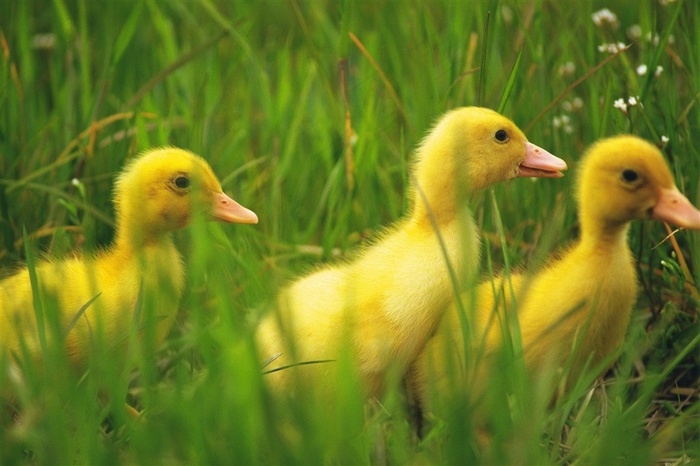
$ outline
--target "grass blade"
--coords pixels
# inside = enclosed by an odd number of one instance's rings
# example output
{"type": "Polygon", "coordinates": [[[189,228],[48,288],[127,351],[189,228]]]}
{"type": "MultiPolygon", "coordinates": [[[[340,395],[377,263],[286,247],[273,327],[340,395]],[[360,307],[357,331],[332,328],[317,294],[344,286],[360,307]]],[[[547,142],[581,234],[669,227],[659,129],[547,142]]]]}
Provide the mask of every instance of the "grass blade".
{"type": "Polygon", "coordinates": [[[27,267],[31,285],[33,306],[36,323],[36,328],[42,352],[43,355],[47,354],[46,326],[45,323],[45,307],[43,301],[43,295],[40,288],[36,271],[36,265],[30,241],[25,228],[23,228],[23,235],[24,247],[27,263],[27,267]]]}
{"type": "Polygon", "coordinates": [[[498,112],[503,113],[506,104],[516,80],[516,78],[519,68],[522,56],[522,49],[518,54],[510,74],[505,88],[498,106],[498,112]]]}

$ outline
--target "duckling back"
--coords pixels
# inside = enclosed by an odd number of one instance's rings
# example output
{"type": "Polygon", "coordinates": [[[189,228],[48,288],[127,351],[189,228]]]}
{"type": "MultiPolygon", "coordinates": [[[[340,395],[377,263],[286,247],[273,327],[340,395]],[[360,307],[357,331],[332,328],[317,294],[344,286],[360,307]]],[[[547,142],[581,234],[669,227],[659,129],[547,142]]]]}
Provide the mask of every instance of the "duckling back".
{"type": "MultiPolygon", "coordinates": [[[[140,257],[128,257],[119,251],[107,251],[93,258],[75,258],[59,261],[38,263],[35,269],[43,306],[44,328],[47,345],[62,345],[73,364],[79,367],[86,363],[90,345],[104,342],[115,349],[123,349],[131,332],[142,334],[145,328],[153,331],[151,338],[155,346],[162,342],[172,325],[184,284],[184,273],[181,259],[171,242],[142,252],[140,257]]],[[[35,296],[32,291],[28,270],[24,270],[0,282],[2,301],[0,305],[0,341],[4,348],[20,356],[25,347],[31,359],[39,359],[41,355],[41,342],[35,308],[35,296]]]]}
{"type": "Polygon", "coordinates": [[[414,358],[435,328],[434,309],[444,308],[460,284],[451,282],[448,264],[464,275],[478,263],[480,244],[473,221],[463,226],[454,225],[442,231],[450,257],[443,257],[438,239],[418,229],[400,228],[384,235],[352,262],[324,268],[297,281],[278,296],[276,316],[264,319],[255,333],[262,359],[282,351],[282,355],[265,369],[270,370],[295,362],[328,361],[295,369],[299,374],[293,374],[294,370],[286,369],[265,375],[269,383],[278,390],[289,388],[293,376],[308,381],[333,380],[339,359],[345,351],[369,395],[379,395],[392,366],[397,374],[414,358]]]}

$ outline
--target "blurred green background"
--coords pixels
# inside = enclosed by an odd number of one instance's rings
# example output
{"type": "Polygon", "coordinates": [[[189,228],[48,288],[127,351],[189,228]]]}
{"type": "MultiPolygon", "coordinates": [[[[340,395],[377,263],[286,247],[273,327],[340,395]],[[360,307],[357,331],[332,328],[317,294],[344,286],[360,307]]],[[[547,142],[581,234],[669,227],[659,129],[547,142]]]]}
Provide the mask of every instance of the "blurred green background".
{"type": "MultiPolygon", "coordinates": [[[[274,410],[263,387],[250,336],[257,313],[284,283],[312,265],[347,253],[405,212],[410,153],[443,111],[466,104],[500,108],[526,132],[529,140],[568,161],[570,170],[562,181],[516,180],[493,189],[508,244],[501,244],[489,195],[475,210],[497,268],[505,255],[519,266],[577,236],[572,187],[580,154],[595,139],[629,131],[661,145],[681,190],[696,206],[700,204],[700,109],[700,3],[692,0],[638,2],[476,1],[29,1],[0,0],[0,266],[4,275],[24,261],[23,228],[40,256],[108,246],[113,234],[112,181],[126,161],[145,149],[169,144],[191,150],[208,159],[227,193],[260,215],[257,226],[201,225],[176,235],[188,267],[188,285],[178,325],[152,366],[128,385],[132,402],[150,411],[144,422],[131,421],[102,410],[83,378],[61,378],[30,381],[23,398],[29,406],[18,419],[3,415],[2,463],[309,463],[504,462],[527,463],[698,461],[698,294],[700,234],[684,231],[677,235],[677,249],[667,242],[664,226],[640,221],[632,227],[630,241],[637,258],[643,290],[634,317],[628,368],[609,375],[624,388],[596,393],[593,404],[582,390],[531,422],[530,430],[548,433],[523,449],[525,418],[511,419],[510,437],[498,439],[501,456],[474,448],[474,433],[437,418],[423,441],[412,438],[399,393],[389,395],[380,414],[328,413],[312,401],[288,410],[274,410]],[[630,47],[615,56],[603,43],[630,47]],[[605,8],[615,15],[594,21],[594,14],[605,8]],[[291,438],[286,426],[290,421],[301,435],[291,438]],[[66,397],[46,395],[47,386],[66,397]],[[624,98],[626,112],[614,105],[624,98]]],[[[2,385],[13,384],[3,360],[2,385]]]]}

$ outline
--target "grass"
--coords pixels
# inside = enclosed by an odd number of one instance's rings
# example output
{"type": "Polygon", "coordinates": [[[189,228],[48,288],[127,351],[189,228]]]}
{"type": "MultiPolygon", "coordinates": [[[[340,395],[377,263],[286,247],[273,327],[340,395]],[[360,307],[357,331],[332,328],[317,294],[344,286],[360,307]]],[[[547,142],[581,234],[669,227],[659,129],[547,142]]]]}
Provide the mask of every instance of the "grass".
{"type": "MultiPolygon", "coordinates": [[[[134,351],[133,373],[118,362],[94,357],[86,374],[73,374],[58,348],[48,348],[52,363],[42,372],[26,363],[19,421],[2,412],[1,463],[498,463],[683,464],[699,462],[698,353],[698,288],[700,277],[700,234],[682,230],[671,244],[663,225],[638,221],[630,231],[643,289],[620,360],[604,380],[584,382],[549,406],[542,387],[528,385],[506,357],[502,380],[495,380],[489,415],[495,432],[492,448],[480,448],[469,421],[475,413],[458,403],[432,417],[424,439],[414,439],[400,391],[390,391],[381,402],[364,406],[350,377],[341,395],[346,403],[331,411],[311,398],[291,407],[272,404],[252,343],[251,329],[258,313],[282,285],[314,264],[348,253],[405,211],[410,154],[435,119],[448,108],[474,104],[503,109],[535,143],[566,159],[571,170],[562,181],[520,180],[496,187],[475,210],[494,267],[528,265],[577,235],[572,193],[575,168],[583,149],[598,138],[627,131],[661,143],[680,189],[696,205],[700,205],[700,118],[699,3],[691,0],[668,2],[447,2],[298,2],[145,1],[141,2],[35,1],[5,3],[0,21],[0,266],[6,271],[37,256],[96,249],[112,241],[111,180],[127,160],[143,149],[172,143],[207,157],[229,194],[258,213],[259,226],[194,225],[176,236],[187,265],[187,289],[176,328],[157,354],[134,351]],[[605,6],[616,12],[620,26],[596,26],[590,16],[605,6]],[[134,421],[118,408],[123,398],[146,410],[145,420],[134,421]],[[601,43],[627,43],[630,48],[613,57],[596,49],[601,43]],[[642,103],[623,112],[613,106],[615,100],[638,95],[642,103]],[[642,37],[630,38],[627,31],[639,24],[642,37]]],[[[2,388],[16,386],[5,359],[0,362],[2,388]]]]}

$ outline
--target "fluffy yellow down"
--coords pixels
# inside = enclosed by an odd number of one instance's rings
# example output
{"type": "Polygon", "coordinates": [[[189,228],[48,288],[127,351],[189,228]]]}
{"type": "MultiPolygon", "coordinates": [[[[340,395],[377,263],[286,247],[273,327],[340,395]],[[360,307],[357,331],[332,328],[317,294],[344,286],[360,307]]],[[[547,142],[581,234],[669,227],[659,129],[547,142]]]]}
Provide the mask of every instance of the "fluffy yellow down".
{"type": "Polygon", "coordinates": [[[337,369],[344,354],[358,374],[360,382],[369,395],[378,395],[391,372],[400,373],[419,354],[458,288],[474,276],[479,264],[480,239],[467,202],[470,193],[498,182],[521,176],[562,176],[557,170],[567,168],[565,163],[529,142],[513,122],[488,109],[470,107],[457,109],[444,115],[418,148],[413,169],[413,181],[408,194],[412,200],[412,207],[406,217],[384,231],[376,241],[347,262],[326,266],[293,283],[279,294],[275,309],[260,324],[256,334],[261,360],[277,357],[266,369],[270,370],[299,362],[327,360],[331,362],[287,368],[265,375],[266,381],[278,392],[294,394],[295,381],[306,387],[334,390],[337,369]],[[450,267],[459,281],[454,284],[450,277],[450,267]]]}
{"type": "Polygon", "coordinates": [[[462,295],[466,310],[467,336],[463,332],[458,308],[455,304],[448,310],[437,334],[430,342],[408,375],[421,403],[434,398],[425,391],[431,386],[443,398],[454,396],[478,399],[490,373],[490,359],[505,343],[512,344],[511,335],[516,333],[513,319],[518,321],[525,365],[532,375],[567,368],[568,385],[577,380],[586,366],[600,373],[612,363],[612,357],[624,340],[638,292],[633,256],[627,243],[627,232],[631,221],[650,218],[666,221],[688,228],[700,229],[700,213],[675,187],[672,176],[659,150],[651,144],[636,137],[623,135],[603,140],[593,145],[585,155],[578,174],[577,195],[581,234],[580,239],[539,271],[523,271],[505,279],[484,282],[471,294],[462,295]],[[507,334],[501,330],[509,326],[507,334]]]}
{"type": "MultiPolygon", "coordinates": [[[[118,177],[114,193],[116,216],[116,239],[110,248],[94,256],[42,261],[35,266],[44,307],[44,325],[47,345],[56,345],[56,338],[61,339],[72,362],[79,367],[86,363],[92,343],[102,341],[110,347],[123,348],[131,330],[146,334],[154,347],[164,340],[174,321],[184,283],[184,273],[182,261],[171,237],[172,232],[187,225],[195,209],[208,210],[212,216],[224,221],[243,223],[257,223],[257,217],[223,193],[219,182],[209,166],[202,158],[181,149],[165,148],[147,152],[132,162],[118,177]],[[80,309],[96,296],[94,300],[80,316],[80,309]],[[137,303],[140,292],[142,305],[137,312],[137,303]]],[[[27,351],[28,356],[36,360],[41,356],[41,340],[35,315],[34,300],[28,269],[24,268],[0,283],[0,342],[2,349],[20,357],[27,351]]]]}

